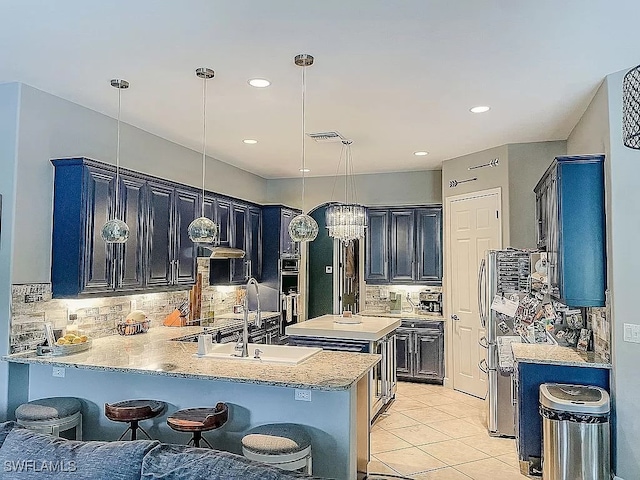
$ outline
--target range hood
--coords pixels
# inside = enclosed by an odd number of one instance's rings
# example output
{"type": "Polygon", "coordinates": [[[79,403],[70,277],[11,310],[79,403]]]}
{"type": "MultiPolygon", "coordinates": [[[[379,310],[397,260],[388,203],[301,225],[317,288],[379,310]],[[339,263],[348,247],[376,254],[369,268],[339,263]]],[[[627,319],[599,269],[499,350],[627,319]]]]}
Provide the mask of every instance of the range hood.
{"type": "Polygon", "coordinates": [[[237,259],[245,257],[245,251],[237,248],[223,247],[213,247],[212,252],[209,258],[212,259],[237,259]]]}

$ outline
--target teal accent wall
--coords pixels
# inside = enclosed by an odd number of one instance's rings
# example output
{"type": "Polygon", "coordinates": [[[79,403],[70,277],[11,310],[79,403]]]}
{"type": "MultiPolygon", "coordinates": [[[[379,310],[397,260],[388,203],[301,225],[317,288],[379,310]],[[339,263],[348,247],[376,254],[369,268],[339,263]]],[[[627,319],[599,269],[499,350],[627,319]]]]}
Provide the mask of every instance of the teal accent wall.
{"type": "Polygon", "coordinates": [[[325,215],[326,205],[319,207],[309,214],[317,221],[319,228],[319,232],[317,237],[314,241],[309,243],[308,258],[309,258],[308,269],[308,283],[309,287],[308,296],[308,318],[314,318],[323,315],[333,313],[333,274],[329,274],[325,273],[325,266],[333,266],[333,239],[329,236],[326,228],[325,215]]]}

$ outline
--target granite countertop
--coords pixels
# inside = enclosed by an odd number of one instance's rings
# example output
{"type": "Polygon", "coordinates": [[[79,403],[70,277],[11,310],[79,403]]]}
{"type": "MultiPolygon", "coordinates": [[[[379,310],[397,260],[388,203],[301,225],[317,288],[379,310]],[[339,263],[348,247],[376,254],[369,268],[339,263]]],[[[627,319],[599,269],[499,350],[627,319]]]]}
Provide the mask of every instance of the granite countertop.
{"type": "Polygon", "coordinates": [[[330,338],[348,339],[372,341],[376,341],[397,329],[401,323],[400,319],[396,319],[358,315],[348,318],[344,318],[340,315],[325,315],[302,322],[286,327],[286,334],[292,336],[308,336],[330,338]],[[342,321],[356,321],[360,319],[360,323],[338,323],[342,321]]]}
{"type": "Polygon", "coordinates": [[[202,332],[202,327],[160,327],[152,327],[147,333],[130,336],[112,336],[94,339],[89,350],[72,355],[51,357],[37,356],[35,352],[26,352],[5,356],[3,360],[10,362],[144,374],[227,381],[286,387],[325,390],[346,390],[361,378],[380,361],[380,355],[344,352],[322,351],[301,364],[295,366],[227,359],[219,360],[196,357],[197,343],[191,342],[169,341],[174,338],[202,332]]]}
{"type": "Polygon", "coordinates": [[[359,313],[359,315],[365,316],[384,317],[406,319],[419,319],[423,320],[436,321],[445,321],[445,319],[442,315],[432,314],[419,314],[411,312],[404,312],[397,314],[393,314],[389,312],[373,311],[366,310],[359,313]]]}
{"type": "Polygon", "coordinates": [[[514,360],[517,362],[547,364],[584,367],[606,368],[610,369],[612,365],[594,354],[594,352],[579,352],[574,348],[555,345],[513,343],[511,344],[514,360]]]}

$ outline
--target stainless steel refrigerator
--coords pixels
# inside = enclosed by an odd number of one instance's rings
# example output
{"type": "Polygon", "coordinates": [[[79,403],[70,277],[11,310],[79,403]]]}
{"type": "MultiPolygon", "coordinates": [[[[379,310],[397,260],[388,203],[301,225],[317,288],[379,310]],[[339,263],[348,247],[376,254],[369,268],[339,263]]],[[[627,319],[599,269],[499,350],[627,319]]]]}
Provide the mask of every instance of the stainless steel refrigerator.
{"type": "Polygon", "coordinates": [[[520,300],[528,291],[530,268],[530,252],[512,249],[488,251],[480,266],[478,282],[478,290],[480,321],[486,332],[480,343],[487,351],[486,359],[481,362],[480,368],[488,374],[488,433],[493,436],[506,436],[513,437],[515,433],[513,388],[512,384],[513,362],[510,343],[521,341],[521,337],[514,331],[513,317],[492,309],[492,302],[504,298],[508,300],[520,300]]]}

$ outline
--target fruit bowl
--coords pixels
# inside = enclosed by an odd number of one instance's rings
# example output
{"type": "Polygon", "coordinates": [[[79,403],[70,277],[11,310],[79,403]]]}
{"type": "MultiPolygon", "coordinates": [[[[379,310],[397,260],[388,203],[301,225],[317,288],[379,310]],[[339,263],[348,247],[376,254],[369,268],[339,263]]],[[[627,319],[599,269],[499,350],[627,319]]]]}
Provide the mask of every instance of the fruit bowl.
{"type": "Polygon", "coordinates": [[[138,322],[124,321],[126,322],[120,322],[116,325],[117,331],[120,335],[133,335],[141,333],[146,333],[150,327],[150,323],[148,319],[138,322]]]}
{"type": "Polygon", "coordinates": [[[51,350],[51,354],[55,356],[66,355],[78,353],[87,350],[91,347],[92,343],[91,339],[88,339],[83,342],[79,343],[74,343],[64,344],[60,345],[56,343],[51,350]]]}

